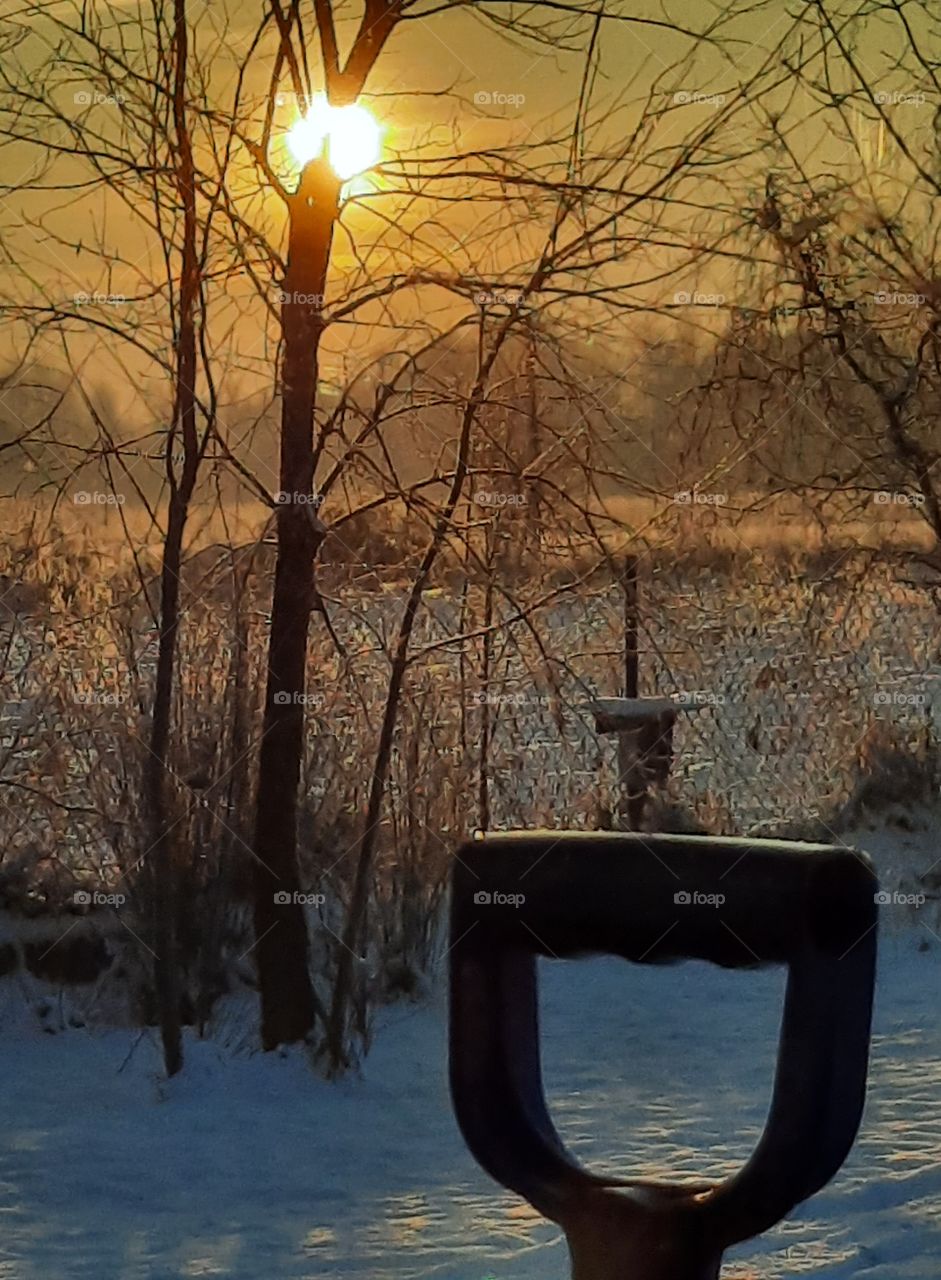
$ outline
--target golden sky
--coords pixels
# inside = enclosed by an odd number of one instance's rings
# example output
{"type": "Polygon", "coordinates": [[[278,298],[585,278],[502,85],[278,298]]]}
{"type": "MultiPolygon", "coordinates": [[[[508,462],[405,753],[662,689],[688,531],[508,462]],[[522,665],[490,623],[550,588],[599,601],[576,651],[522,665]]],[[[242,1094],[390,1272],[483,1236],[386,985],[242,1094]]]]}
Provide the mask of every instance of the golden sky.
{"type": "MultiPolygon", "coordinates": [[[[383,125],[387,158],[485,152],[563,137],[574,116],[585,64],[583,52],[565,52],[501,32],[476,5],[401,24],[374,70],[366,100],[383,125]]],[[[64,303],[79,295],[127,298],[141,298],[163,269],[159,242],[116,195],[84,189],[88,166],[60,159],[40,177],[40,149],[6,144],[3,165],[7,183],[26,183],[0,201],[0,230],[7,253],[0,272],[0,289],[22,301],[42,294],[64,303]],[[29,190],[30,176],[69,187],[60,191],[29,190]],[[113,260],[109,270],[97,249],[113,260]]],[[[786,6],[770,2],[753,6],[726,31],[721,51],[661,26],[611,21],[603,23],[593,88],[589,149],[616,149],[635,125],[651,92],[666,94],[668,111],[642,141],[656,164],[718,110],[716,99],[731,100],[786,39],[794,24],[786,6]]],[[[478,205],[445,207],[435,216],[428,201],[417,201],[410,213],[417,261],[427,261],[427,243],[469,240],[474,256],[464,267],[512,273],[514,253],[522,260],[535,251],[545,227],[505,221],[491,237],[478,205]]],[[[191,60],[202,65],[209,98],[224,112],[264,6],[235,0],[201,0],[192,6],[191,60]]],[[[250,379],[270,377],[273,332],[247,278],[217,285],[216,338],[250,379]]],[[[162,382],[131,349],[99,332],[92,348],[75,324],[68,341],[73,361],[88,359],[95,376],[112,383],[132,414],[150,380],[159,399],[162,382]]],[[[365,245],[370,269],[387,270],[392,262],[383,242],[385,213],[349,212],[335,243],[336,288],[340,294],[359,275],[365,245]]],[[[124,126],[122,103],[107,101],[108,83],[60,63],[54,70],[55,101],[68,112],[70,96],[96,95],[92,118],[103,139],[116,138],[124,126]]],[[[275,243],[282,241],[284,214],[242,149],[232,168],[231,190],[275,243]]],[[[45,84],[53,18],[77,21],[83,7],[72,0],[52,0],[31,23],[33,34],[15,53],[36,84],[45,84]]],[[[716,15],[716,5],[698,0],[666,7],[653,0],[633,0],[619,8],[636,19],[666,22],[669,9],[689,28],[701,28],[716,15]]],[[[91,7],[100,15],[110,12],[112,44],[117,31],[131,61],[143,41],[149,62],[154,60],[136,16],[151,10],[132,1],[91,7]]],[[[806,101],[789,104],[789,121],[808,155],[826,156],[830,120],[806,101]]],[[[882,84],[892,55],[883,24],[874,22],[863,33],[854,56],[874,84],[882,84]]],[[[336,374],[373,341],[374,312],[364,311],[365,325],[344,327],[328,350],[336,374]]],[[[652,243],[644,253],[634,253],[610,279],[644,279],[667,257],[652,243]]],[[[166,341],[166,311],[153,298],[137,307],[151,349],[166,341]]],[[[243,96],[261,101],[267,87],[271,40],[251,64],[243,96]]],[[[758,131],[758,116],[745,109],[737,114],[725,141],[746,153],[758,131]]],[[[441,291],[423,295],[428,327],[445,322],[455,302],[441,291]]],[[[338,9],[341,48],[356,28],[358,8],[338,9]]],[[[764,174],[754,165],[741,190],[756,199],[764,174]]],[[[23,340],[23,329],[10,326],[5,333],[7,358],[23,340]]],[[[292,122],[295,108],[287,98],[277,110],[282,132],[292,122]]],[[[664,225],[687,219],[691,228],[704,213],[664,213],[664,225]]],[[[68,129],[42,129],[40,142],[68,140],[68,129]]],[[[312,85],[319,87],[316,39],[309,47],[312,85]]],[[[128,313],[115,303],[115,321],[124,325],[128,313]]],[[[704,176],[702,204],[713,198],[704,176]]],[[[506,16],[511,6],[494,5],[491,12],[506,16]]],[[[776,91],[787,105],[788,85],[776,91]]],[[[717,165],[717,179],[732,178],[717,165]]],[[[585,50],[585,30],[576,43],[585,50]]]]}

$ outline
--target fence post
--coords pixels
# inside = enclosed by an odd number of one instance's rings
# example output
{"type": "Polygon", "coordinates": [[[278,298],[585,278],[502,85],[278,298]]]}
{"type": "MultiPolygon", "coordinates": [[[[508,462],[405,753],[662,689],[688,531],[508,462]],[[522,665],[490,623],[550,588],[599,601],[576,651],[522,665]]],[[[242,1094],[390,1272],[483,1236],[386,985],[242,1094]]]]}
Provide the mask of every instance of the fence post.
{"type": "Polygon", "coordinates": [[[624,649],[625,673],[624,696],[630,698],[639,697],[639,578],[638,557],[631,555],[625,558],[622,574],[622,586],[624,597],[624,649]]]}
{"type": "MultiPolygon", "coordinates": [[[[647,788],[640,762],[643,754],[641,730],[620,733],[618,740],[618,758],[621,828],[630,831],[639,831],[642,827],[647,788]]],[[[624,612],[624,698],[637,699],[640,693],[639,651],[639,581],[638,558],[632,554],[625,558],[621,578],[624,612]]]]}

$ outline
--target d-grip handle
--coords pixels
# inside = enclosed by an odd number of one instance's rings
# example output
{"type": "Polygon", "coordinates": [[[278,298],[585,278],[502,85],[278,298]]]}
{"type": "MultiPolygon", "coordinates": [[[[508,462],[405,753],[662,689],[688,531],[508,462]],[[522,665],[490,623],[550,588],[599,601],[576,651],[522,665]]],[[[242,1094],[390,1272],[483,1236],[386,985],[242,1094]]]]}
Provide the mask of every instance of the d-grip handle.
{"type": "Polygon", "coordinates": [[[865,855],[835,846],[769,840],[641,834],[530,833],[493,835],[466,843],[458,851],[452,879],[453,927],[482,929],[490,945],[517,946],[544,956],[572,957],[584,953],[605,953],[642,963],[667,963],[692,957],[735,968],[789,963],[806,945],[823,953],[843,954],[875,919],[875,874],[865,855]]]}
{"type": "Polygon", "coordinates": [[[826,1183],[840,1167],[855,1137],[863,1110],[875,966],[876,880],[868,859],[848,848],[689,836],[548,833],[488,836],[460,848],[452,879],[451,1019],[451,1086],[457,1118],[472,1153],[489,1173],[566,1228],[578,1278],[621,1274],[590,1263],[600,1222],[623,1223],[625,1249],[658,1232],[669,1238],[663,1257],[622,1274],[697,1280],[717,1274],[722,1249],[765,1230],[826,1183]],[[733,968],[785,963],[789,974],[774,1090],[766,1129],[752,1157],[738,1174],[718,1186],[654,1186],[599,1178],[583,1169],[564,1147],[551,1122],[544,1096],[539,1057],[536,957],[607,952],[641,963],[666,963],[690,956],[733,968]],[[689,1246],[687,1269],[673,1254],[689,1246]]]}

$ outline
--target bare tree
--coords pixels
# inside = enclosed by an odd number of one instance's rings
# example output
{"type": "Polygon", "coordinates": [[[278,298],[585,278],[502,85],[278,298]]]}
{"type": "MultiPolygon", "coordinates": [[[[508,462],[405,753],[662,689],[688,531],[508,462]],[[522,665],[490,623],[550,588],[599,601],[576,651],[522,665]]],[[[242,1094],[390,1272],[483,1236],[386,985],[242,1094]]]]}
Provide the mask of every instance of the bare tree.
{"type": "MultiPolygon", "coordinates": [[[[610,563],[608,492],[613,485],[643,491],[633,433],[609,400],[619,378],[623,327],[671,319],[663,291],[688,273],[736,257],[727,240],[738,203],[714,177],[719,156],[727,178],[754,164],[754,145],[743,126],[757,98],[789,80],[775,53],[758,49],[746,75],[734,70],[744,3],[714,15],[699,30],[574,3],[538,5],[522,14],[481,6],[497,45],[505,36],[572,63],[575,102],[498,146],[416,145],[385,160],[363,186],[345,186],[324,150],[295,174],[277,158],[285,85],[300,100],[321,89],[336,109],[404,83],[392,53],[415,23],[464,6],[367,2],[344,56],[330,0],[285,6],[274,0],[238,14],[242,39],[233,58],[226,40],[233,24],[221,10],[210,34],[179,8],[167,63],[149,74],[150,35],[139,66],[122,46],[121,23],[91,33],[79,9],[56,21],[50,48],[69,47],[71,74],[95,62],[127,98],[125,109],[144,137],[170,139],[169,149],[150,142],[144,166],[90,115],[75,117],[29,85],[23,66],[6,85],[66,130],[68,144],[47,144],[16,107],[3,118],[3,135],[16,144],[28,139],[48,166],[62,157],[87,166],[105,189],[121,198],[166,179],[182,213],[179,321],[167,359],[161,331],[44,302],[10,307],[42,331],[94,330],[137,345],[178,386],[170,436],[183,438],[182,473],[171,473],[164,597],[172,615],[178,608],[172,577],[202,457],[275,512],[277,547],[252,849],[257,963],[265,1047],[306,1039],[319,1017],[332,1070],[352,1062],[358,958],[367,950],[370,903],[403,702],[411,672],[439,648],[453,652],[518,622],[551,668],[532,619],[566,588],[545,584],[527,594],[495,579],[490,555],[478,552],[482,515],[466,502],[483,443],[504,439],[504,459],[491,451],[486,472],[534,499],[524,545],[551,558],[580,546],[596,565],[610,563]],[[368,787],[346,862],[350,869],[327,1000],[320,1000],[309,972],[298,828],[315,742],[306,709],[311,674],[311,612],[318,614],[317,662],[327,646],[348,661],[314,571],[326,545],[343,543],[357,518],[368,521],[391,509],[401,510],[416,553],[386,649],[388,669],[375,744],[356,744],[371,755],[368,787]],[[240,367],[261,375],[276,350],[280,375],[279,462],[269,469],[263,430],[228,430],[213,401],[214,378],[240,367]],[[602,33],[608,22],[674,42],[676,57],[638,98],[598,91],[602,33]],[[427,594],[455,560],[482,576],[491,602],[479,624],[443,639],[422,632],[427,594]],[[720,75],[730,82],[706,111],[685,112],[690,92],[703,93],[720,75]],[[249,358],[238,341],[241,306],[260,335],[249,358]],[[435,364],[463,345],[464,366],[436,382],[435,364]],[[523,351],[530,364],[509,391],[506,363],[523,351]],[[228,288],[242,288],[237,307],[221,304],[228,288]],[[197,394],[194,343],[207,392],[197,394]],[[312,58],[311,29],[319,34],[319,65],[312,58]],[[208,424],[201,439],[194,432],[199,412],[208,424]],[[605,358],[588,359],[588,339],[605,358]],[[195,326],[197,301],[208,317],[195,326]]],[[[163,201],[140,205],[158,240],[163,201]]],[[[153,754],[166,763],[167,719],[162,717],[153,754]]],[[[457,117],[468,104],[443,90],[437,95],[457,117]]],[[[121,461],[123,441],[97,452],[121,461]]]]}
{"type": "Polygon", "coordinates": [[[182,214],[178,330],[175,340],[175,402],[165,452],[169,501],[161,571],[160,630],[149,749],[145,767],[151,843],[144,860],[154,906],[155,976],[167,1075],[177,1074],[183,1064],[180,1018],[180,969],[177,930],[180,858],[173,832],[174,823],[168,801],[168,758],[172,721],[173,693],[180,606],[180,587],[186,519],[196,483],[201,451],[197,430],[197,323],[201,275],[197,244],[196,179],[187,105],[189,32],[185,0],[174,0],[171,52],[165,71],[172,82],[172,108],[174,139],[173,174],[182,214]],[[183,451],[181,474],[175,473],[174,446],[179,437],[183,451]]]}
{"type": "MultiPolygon", "coordinates": [[[[781,63],[795,74],[791,99],[757,104],[770,159],[769,173],[754,180],[744,237],[753,248],[753,267],[735,281],[735,320],[721,342],[707,377],[713,392],[722,384],[721,402],[734,430],[722,468],[731,476],[758,465],[772,492],[802,492],[816,509],[876,525],[889,507],[921,520],[933,545],[932,564],[941,541],[940,449],[936,421],[939,389],[941,294],[937,249],[939,178],[935,132],[941,98],[937,47],[938,14],[928,4],[856,8],[825,1],[816,5],[796,40],[782,44],[781,63]],[[793,125],[814,107],[820,124],[798,131],[793,125]],[[878,49],[870,41],[878,20],[878,49]]],[[[711,392],[701,384],[693,397],[703,405],[711,392]]]]}

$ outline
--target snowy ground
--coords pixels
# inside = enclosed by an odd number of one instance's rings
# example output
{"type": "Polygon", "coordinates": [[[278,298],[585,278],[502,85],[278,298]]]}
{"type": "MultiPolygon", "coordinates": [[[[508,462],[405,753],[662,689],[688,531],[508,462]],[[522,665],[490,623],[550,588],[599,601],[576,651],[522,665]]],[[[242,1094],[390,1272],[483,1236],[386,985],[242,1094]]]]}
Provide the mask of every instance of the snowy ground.
{"type": "MultiPolygon", "coordinates": [[[[464,1148],[451,1117],[445,1078],[444,1005],[390,1011],[362,1079],[331,1087],[313,1079],[303,1058],[237,1054],[215,1043],[190,1041],[185,1075],[163,1083],[155,1048],[119,1032],[45,1035],[24,1017],[23,991],[6,982],[0,1026],[0,1070],[5,1083],[5,1130],[0,1161],[0,1280],[135,1280],[209,1276],[259,1280],[369,1277],[373,1280],[564,1280],[567,1256],[556,1231],[481,1174],[464,1148]]],[[[737,974],[695,964],[665,970],[595,960],[543,967],[545,1074],[559,1128],[571,1146],[596,1167],[650,1175],[728,1172],[748,1154],[763,1121],[769,1095],[783,981],[780,973],[737,974]]],[[[886,911],[868,1109],[858,1144],[838,1179],[772,1233],[731,1255],[724,1275],[859,1280],[936,1280],[941,1246],[941,940],[927,923],[905,921],[886,911]]],[[[894,865],[899,837],[860,840],[894,865]]],[[[923,867],[933,840],[912,836],[923,867]]]]}

